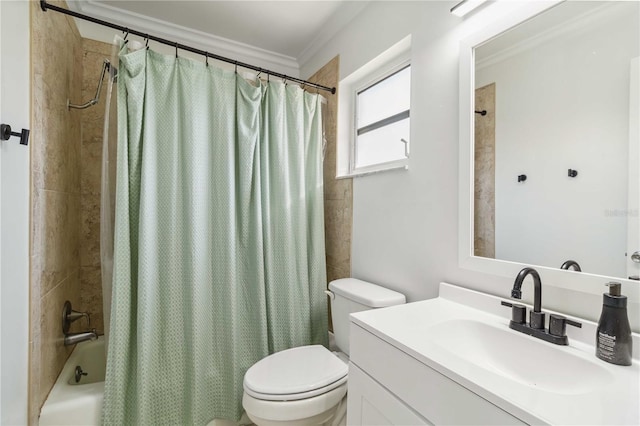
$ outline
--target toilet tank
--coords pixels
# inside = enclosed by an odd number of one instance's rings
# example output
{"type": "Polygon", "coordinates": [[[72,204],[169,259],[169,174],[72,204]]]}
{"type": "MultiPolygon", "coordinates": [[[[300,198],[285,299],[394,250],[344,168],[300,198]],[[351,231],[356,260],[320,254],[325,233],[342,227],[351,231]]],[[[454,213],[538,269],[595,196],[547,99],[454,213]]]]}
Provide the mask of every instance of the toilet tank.
{"type": "Polygon", "coordinates": [[[331,313],[336,344],[339,350],[349,355],[349,327],[350,323],[349,314],[357,312],[407,303],[404,295],[395,291],[387,289],[378,285],[353,278],[344,278],[330,282],[329,286],[331,301],[331,313]]]}

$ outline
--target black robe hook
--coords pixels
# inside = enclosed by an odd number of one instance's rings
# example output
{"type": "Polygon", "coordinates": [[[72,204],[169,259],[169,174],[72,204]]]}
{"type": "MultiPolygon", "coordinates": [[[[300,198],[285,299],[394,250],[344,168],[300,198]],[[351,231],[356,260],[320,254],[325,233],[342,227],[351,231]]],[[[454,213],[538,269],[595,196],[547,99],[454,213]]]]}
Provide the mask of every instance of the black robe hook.
{"type": "Polygon", "coordinates": [[[23,129],[20,133],[12,131],[11,126],[7,124],[0,124],[0,140],[3,141],[8,140],[12,136],[16,136],[20,138],[20,145],[28,145],[29,133],[31,132],[27,129],[23,129]]]}

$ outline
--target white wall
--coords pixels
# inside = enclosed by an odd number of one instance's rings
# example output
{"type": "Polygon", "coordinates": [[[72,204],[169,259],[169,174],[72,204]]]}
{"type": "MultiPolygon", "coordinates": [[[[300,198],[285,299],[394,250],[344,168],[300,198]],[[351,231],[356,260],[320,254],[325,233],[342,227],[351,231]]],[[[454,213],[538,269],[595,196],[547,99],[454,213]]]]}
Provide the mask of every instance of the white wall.
{"type": "MultiPolygon", "coordinates": [[[[412,33],[412,128],[409,170],[372,175],[354,179],[353,233],[352,240],[352,276],[380,283],[402,292],[412,301],[438,296],[438,282],[443,280],[508,298],[514,279],[461,269],[458,264],[458,64],[460,41],[488,23],[482,19],[488,14],[476,14],[463,19],[451,15],[449,11],[456,1],[413,2],[381,1],[370,3],[367,8],[301,67],[301,76],[307,77],[336,55],[340,54],[340,78],[346,77],[405,36],[412,33]]],[[[601,295],[578,293],[557,287],[545,286],[543,293],[543,307],[593,319],[600,317],[601,295]]],[[[531,300],[532,289],[524,288],[524,300],[531,300]]]]}
{"type": "MultiPolygon", "coordinates": [[[[627,210],[629,58],[638,56],[638,5],[629,2],[600,10],[600,25],[595,26],[590,15],[588,29],[579,25],[568,33],[561,32],[545,42],[488,65],[476,67],[476,88],[496,82],[496,258],[558,268],[565,260],[572,259],[578,261],[585,272],[626,278],[626,217],[610,213],[627,210]],[[569,168],[578,170],[578,177],[572,178],[566,174],[569,168]],[[528,180],[518,184],[516,176],[526,173],[528,180]]],[[[482,64],[481,47],[475,58],[482,64]]]]}
{"type": "MultiPolygon", "coordinates": [[[[21,425],[27,423],[28,382],[29,296],[28,262],[29,180],[29,148],[19,144],[17,138],[13,137],[8,141],[0,141],[0,262],[0,383],[0,425],[21,425]]],[[[0,1],[0,119],[3,123],[10,124],[13,130],[19,132],[23,128],[30,128],[30,85],[29,44],[30,40],[29,19],[29,3],[25,1],[0,1]]]]}

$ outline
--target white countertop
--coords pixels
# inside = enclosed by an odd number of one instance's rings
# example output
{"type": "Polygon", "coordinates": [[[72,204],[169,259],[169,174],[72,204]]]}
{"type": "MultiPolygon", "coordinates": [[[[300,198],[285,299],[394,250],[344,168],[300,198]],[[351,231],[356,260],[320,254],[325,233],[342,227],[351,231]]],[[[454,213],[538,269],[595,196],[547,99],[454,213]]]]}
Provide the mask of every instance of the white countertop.
{"type": "MultiPolygon", "coordinates": [[[[631,366],[612,365],[596,358],[594,349],[596,324],[577,318],[583,325],[582,329],[567,328],[569,346],[558,346],[509,329],[510,309],[500,306],[500,300],[508,300],[441,282],[439,298],[351,314],[352,322],[499,407],[530,424],[640,424],[640,365],[637,359],[639,336],[634,333],[634,359],[631,366]],[[583,377],[569,371],[550,378],[541,373],[540,384],[520,380],[502,372],[480,359],[474,357],[473,343],[465,348],[465,342],[458,342],[456,354],[434,341],[436,326],[452,320],[470,320],[490,325],[552,347],[545,349],[544,353],[573,356],[577,363],[596,369],[599,377],[583,377]],[[548,383],[568,384],[564,389],[556,389],[548,383]],[[603,386],[588,386],[597,380],[602,380],[603,386]],[[547,349],[562,351],[566,354],[551,352],[547,349]]],[[[533,368],[544,373],[544,363],[553,362],[553,358],[544,360],[533,355],[529,357],[521,356],[521,369],[533,368]]],[[[504,351],[511,350],[505,345],[504,351]]]]}

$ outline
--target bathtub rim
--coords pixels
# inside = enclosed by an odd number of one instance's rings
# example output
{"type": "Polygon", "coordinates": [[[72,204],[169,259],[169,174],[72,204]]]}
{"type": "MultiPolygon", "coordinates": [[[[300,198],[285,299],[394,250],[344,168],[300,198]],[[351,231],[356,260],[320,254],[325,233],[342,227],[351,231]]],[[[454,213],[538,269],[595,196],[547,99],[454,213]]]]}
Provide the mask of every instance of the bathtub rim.
{"type": "Polygon", "coordinates": [[[39,418],[50,413],[52,414],[60,408],[59,405],[64,405],[70,400],[89,400],[93,401],[97,398],[102,398],[104,393],[104,381],[78,385],[72,385],[67,382],[75,373],[75,368],[82,353],[84,348],[88,346],[104,345],[104,336],[100,336],[97,340],[78,343],[65,363],[63,367],[40,410],[39,418]]]}

